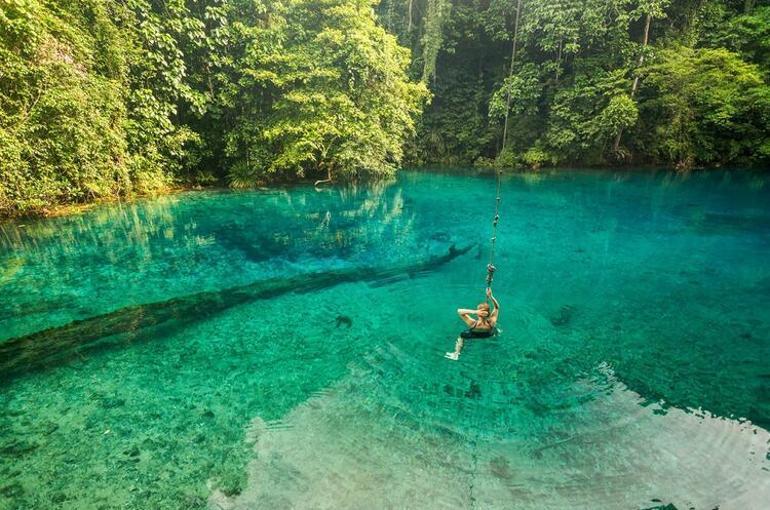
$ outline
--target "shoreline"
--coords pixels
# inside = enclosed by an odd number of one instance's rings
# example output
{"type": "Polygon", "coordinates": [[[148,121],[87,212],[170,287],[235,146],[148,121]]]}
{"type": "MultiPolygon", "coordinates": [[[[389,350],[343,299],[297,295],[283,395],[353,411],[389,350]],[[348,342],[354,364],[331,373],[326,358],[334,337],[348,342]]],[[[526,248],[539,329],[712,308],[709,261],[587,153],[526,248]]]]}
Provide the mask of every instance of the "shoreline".
{"type": "MultiPolygon", "coordinates": [[[[102,205],[128,204],[141,200],[177,195],[183,193],[201,191],[214,191],[231,192],[275,189],[282,187],[312,185],[314,180],[299,180],[295,181],[275,182],[268,185],[261,184],[253,187],[236,189],[220,184],[203,186],[199,185],[179,185],[147,193],[134,193],[126,197],[102,197],[91,202],[81,203],[57,204],[34,210],[22,212],[10,212],[0,211],[0,224],[29,220],[30,221],[80,215],[102,205]]],[[[749,172],[770,174],[770,168],[699,167],[683,170],[672,167],[650,166],[641,165],[616,167],[598,166],[565,166],[541,168],[536,170],[525,168],[500,169],[503,175],[552,175],[574,173],[590,173],[594,174],[611,173],[646,174],[669,173],[679,175],[689,175],[697,173],[716,171],[749,172]]],[[[456,166],[445,166],[436,164],[419,167],[402,167],[399,172],[415,172],[478,175],[493,175],[498,170],[492,167],[456,166]]],[[[346,183],[341,181],[324,185],[333,186],[346,183]]]]}
{"type": "Polygon", "coordinates": [[[78,215],[103,205],[128,204],[141,200],[164,197],[188,192],[221,189],[230,189],[220,186],[189,186],[181,185],[146,193],[135,192],[128,196],[116,197],[101,197],[91,202],[55,204],[38,209],[21,212],[0,212],[0,223],[12,221],[22,221],[26,220],[33,221],[43,219],[50,219],[78,215]]]}

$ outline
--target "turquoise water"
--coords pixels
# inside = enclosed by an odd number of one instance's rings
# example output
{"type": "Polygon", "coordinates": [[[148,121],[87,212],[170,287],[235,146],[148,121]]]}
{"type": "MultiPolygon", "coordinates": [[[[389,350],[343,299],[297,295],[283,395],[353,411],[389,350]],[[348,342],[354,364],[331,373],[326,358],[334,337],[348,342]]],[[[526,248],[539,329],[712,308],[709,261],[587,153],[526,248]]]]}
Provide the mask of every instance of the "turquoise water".
{"type": "Polygon", "coordinates": [[[0,508],[593,508],[762,509],[770,494],[770,176],[745,172],[671,173],[574,172],[505,176],[497,256],[496,294],[502,304],[501,333],[496,339],[468,342],[458,362],[444,359],[462,325],[453,311],[482,300],[495,180],[471,173],[402,173],[396,181],[319,191],[306,187],[248,192],[193,192],[127,204],[102,206],[75,217],[0,224],[0,508]],[[452,246],[472,248],[448,261],[439,258],[452,246]]]}

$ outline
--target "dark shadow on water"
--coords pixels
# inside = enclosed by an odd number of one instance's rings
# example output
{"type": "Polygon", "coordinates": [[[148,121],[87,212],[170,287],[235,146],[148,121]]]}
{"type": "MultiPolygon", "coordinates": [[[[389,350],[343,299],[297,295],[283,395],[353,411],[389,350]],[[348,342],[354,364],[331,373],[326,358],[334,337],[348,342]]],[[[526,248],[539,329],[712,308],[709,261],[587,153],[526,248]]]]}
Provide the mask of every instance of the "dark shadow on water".
{"type": "Polygon", "coordinates": [[[284,278],[261,280],[248,285],[235,287],[219,291],[203,292],[164,301],[125,307],[112,312],[15,338],[0,343],[0,382],[7,382],[24,373],[57,365],[76,355],[92,349],[118,345],[125,339],[124,333],[133,336],[144,330],[167,324],[181,326],[203,320],[232,307],[261,299],[267,299],[291,292],[308,293],[345,283],[370,282],[375,285],[384,284],[425,275],[469,251],[473,245],[459,249],[452,246],[445,255],[432,257],[419,262],[382,268],[372,267],[313,273],[284,278]]]}

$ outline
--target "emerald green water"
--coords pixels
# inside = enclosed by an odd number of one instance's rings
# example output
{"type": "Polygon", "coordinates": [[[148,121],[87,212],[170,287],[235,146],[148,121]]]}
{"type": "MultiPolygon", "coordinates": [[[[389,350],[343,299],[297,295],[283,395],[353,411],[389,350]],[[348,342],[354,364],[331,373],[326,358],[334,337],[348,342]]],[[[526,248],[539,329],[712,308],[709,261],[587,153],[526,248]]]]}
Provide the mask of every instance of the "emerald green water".
{"type": "Polygon", "coordinates": [[[546,508],[635,509],[660,507],[762,509],[770,498],[770,178],[747,172],[669,173],[600,173],[578,171],[505,177],[494,289],[502,305],[499,337],[468,342],[458,362],[444,359],[462,325],[454,311],[482,300],[494,193],[493,178],[476,174],[403,172],[394,182],[319,191],[306,187],[250,192],[194,192],[128,204],[103,206],[76,217],[0,224],[0,346],[20,346],[3,351],[0,402],[0,508],[546,508]],[[117,317],[127,317],[118,334],[64,346],[61,326],[88,318],[89,333],[96,337],[117,317]],[[448,263],[398,276],[387,271],[445,254],[451,245],[478,245],[448,263]],[[296,292],[280,290],[281,281],[302,282],[311,273],[354,276],[296,292]],[[150,303],[165,320],[149,328],[129,306],[150,303]],[[241,289],[264,280],[277,287],[269,296],[256,297],[241,289]],[[47,347],[13,340],[50,329],[31,338],[47,347]],[[343,314],[353,325],[337,323],[343,314]]]}

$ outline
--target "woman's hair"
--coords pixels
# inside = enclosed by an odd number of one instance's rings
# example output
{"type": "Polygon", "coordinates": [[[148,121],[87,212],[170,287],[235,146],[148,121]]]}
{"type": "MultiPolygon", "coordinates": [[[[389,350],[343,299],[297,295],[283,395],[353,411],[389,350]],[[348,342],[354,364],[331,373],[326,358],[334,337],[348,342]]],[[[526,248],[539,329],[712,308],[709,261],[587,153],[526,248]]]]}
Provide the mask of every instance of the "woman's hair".
{"type": "Polygon", "coordinates": [[[482,303],[477,306],[477,310],[487,312],[487,315],[489,315],[490,311],[490,306],[488,303],[484,302],[485,303],[482,303]]]}

